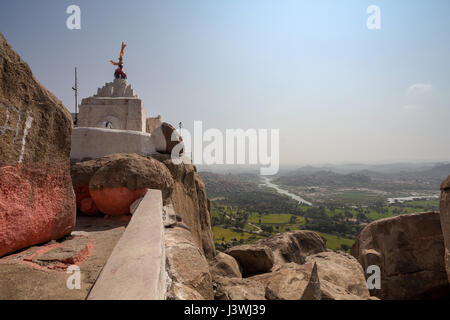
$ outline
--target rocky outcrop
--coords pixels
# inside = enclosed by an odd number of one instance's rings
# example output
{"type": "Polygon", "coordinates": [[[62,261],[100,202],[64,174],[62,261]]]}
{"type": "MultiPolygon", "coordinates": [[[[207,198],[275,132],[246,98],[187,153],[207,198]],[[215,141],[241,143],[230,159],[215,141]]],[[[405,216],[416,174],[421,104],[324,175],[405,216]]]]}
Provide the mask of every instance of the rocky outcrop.
{"type": "Polygon", "coordinates": [[[326,251],[325,245],[321,237],[315,232],[303,230],[298,230],[277,234],[258,241],[254,245],[263,245],[268,247],[272,250],[274,258],[274,265],[281,265],[288,262],[294,262],[302,265],[306,260],[306,256],[313,254],[326,251]]]}
{"type": "Polygon", "coordinates": [[[212,259],[215,255],[214,239],[211,224],[211,207],[209,199],[207,197],[205,185],[202,179],[198,173],[194,165],[186,163],[177,164],[173,162],[170,155],[152,155],[152,158],[159,160],[165,165],[170,172],[174,181],[174,187],[169,201],[173,206],[177,214],[181,217],[183,221],[189,228],[192,233],[193,240],[204,252],[207,259],[212,259]]]}
{"type": "Polygon", "coordinates": [[[241,268],[237,261],[231,256],[225,253],[219,252],[214,259],[210,261],[210,269],[213,279],[219,276],[228,277],[242,278],[242,273],[241,268]]]}
{"type": "Polygon", "coordinates": [[[448,281],[444,264],[444,245],[440,222],[439,213],[428,212],[403,215],[379,220],[371,223],[362,230],[351,250],[353,256],[357,258],[365,270],[372,265],[378,266],[381,271],[381,289],[372,289],[371,294],[383,299],[427,299],[439,297],[448,293],[448,281]]]}
{"type": "Polygon", "coordinates": [[[249,275],[269,272],[273,266],[273,254],[270,248],[266,246],[262,245],[240,245],[234,247],[227,250],[226,253],[236,259],[241,267],[243,275],[249,275]]]}
{"type": "Polygon", "coordinates": [[[203,299],[212,300],[214,296],[211,276],[208,263],[203,253],[194,242],[192,238],[191,232],[184,227],[175,226],[167,228],[165,233],[167,265],[167,273],[172,282],[168,291],[168,299],[176,300],[188,297],[197,299],[201,296],[203,299]]]}
{"type": "Polygon", "coordinates": [[[305,262],[312,263],[316,263],[317,265],[323,300],[354,300],[363,299],[365,300],[369,298],[369,291],[366,283],[365,274],[359,262],[351,255],[341,252],[330,252],[322,252],[307,257],[305,262]]]}
{"type": "Polygon", "coordinates": [[[219,300],[315,300],[321,300],[321,295],[320,284],[317,272],[317,268],[314,263],[310,263],[301,265],[294,263],[287,263],[270,272],[242,279],[238,278],[229,278],[219,277],[214,280],[215,288],[215,297],[219,300]]]}
{"type": "Polygon", "coordinates": [[[215,288],[214,293],[215,300],[265,300],[265,289],[264,285],[260,282],[247,278],[228,278],[220,276],[214,279],[214,284],[215,288]]]}
{"type": "Polygon", "coordinates": [[[72,164],[71,173],[77,196],[78,210],[82,209],[81,202],[89,196],[101,212],[108,214],[129,213],[130,205],[142,196],[143,190],[149,188],[162,190],[164,205],[171,205],[173,209],[180,217],[190,230],[194,241],[210,260],[215,256],[215,250],[211,225],[210,205],[202,178],[197,174],[195,166],[183,163],[177,164],[172,161],[170,155],[154,155],[146,157],[135,154],[114,154],[101,158],[72,164]],[[89,195],[84,191],[87,187],[89,191],[89,195]]]}
{"type": "Polygon", "coordinates": [[[266,300],[321,300],[321,294],[319,278],[317,272],[317,267],[315,263],[311,263],[300,265],[293,263],[288,263],[272,273],[266,284],[265,293],[266,300]]]}
{"type": "Polygon", "coordinates": [[[72,123],[70,114],[58,99],[40,84],[34,77],[29,67],[12,48],[0,33],[0,205],[0,256],[31,245],[63,237],[70,234],[75,222],[75,204],[69,170],[69,158],[72,123]]]}
{"type": "Polygon", "coordinates": [[[164,200],[170,197],[173,187],[173,180],[167,168],[157,160],[140,156],[136,154],[118,154],[107,157],[111,160],[96,171],[90,180],[89,185],[89,192],[94,202],[101,212],[111,215],[115,215],[128,214],[130,206],[135,200],[141,197],[145,194],[147,189],[158,189],[162,191],[164,200]]]}
{"type": "Polygon", "coordinates": [[[440,211],[441,226],[444,239],[445,247],[445,261],[447,274],[449,283],[450,283],[450,175],[441,185],[440,211]]]}
{"type": "Polygon", "coordinates": [[[168,199],[173,187],[173,181],[169,171],[159,161],[134,154],[115,154],[98,159],[71,164],[71,174],[76,195],[77,207],[82,213],[89,214],[95,213],[98,210],[105,214],[112,215],[119,215],[128,214],[130,205],[137,199],[143,196],[148,188],[158,189],[162,190],[164,198],[168,199]]]}
{"type": "Polygon", "coordinates": [[[228,249],[225,255],[220,253],[216,259],[211,262],[210,269],[213,276],[215,298],[221,300],[232,300],[236,299],[253,300],[260,299],[277,300],[369,300],[369,293],[362,267],[355,258],[347,254],[340,252],[327,251],[321,238],[317,233],[310,231],[293,231],[272,236],[249,245],[241,245],[228,249]],[[242,270],[243,278],[231,270],[235,265],[233,261],[229,261],[229,256],[234,257],[242,270]]]}
{"type": "MultiPolygon", "coordinates": [[[[182,138],[173,126],[165,122],[163,122],[160,126],[153,130],[151,134],[151,141],[155,147],[156,151],[165,154],[171,154],[173,150],[178,144],[182,142],[182,138]]],[[[183,153],[183,145],[181,144],[180,145],[179,149],[175,149],[176,155],[179,155],[183,153]]]]}

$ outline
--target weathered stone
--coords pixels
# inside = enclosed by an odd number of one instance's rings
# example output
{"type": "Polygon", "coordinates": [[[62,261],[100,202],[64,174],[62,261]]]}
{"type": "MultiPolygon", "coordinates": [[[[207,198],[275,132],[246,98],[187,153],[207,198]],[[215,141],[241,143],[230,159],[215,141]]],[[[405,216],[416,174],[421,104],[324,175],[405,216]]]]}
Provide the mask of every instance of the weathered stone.
{"type": "Polygon", "coordinates": [[[225,253],[231,256],[237,260],[239,264],[242,268],[242,272],[244,275],[248,275],[269,272],[273,266],[273,255],[271,250],[269,247],[262,245],[240,245],[228,249],[225,253]]]}
{"type": "MultiPolygon", "coordinates": [[[[143,189],[131,190],[127,188],[123,187],[118,187],[115,188],[90,189],[90,195],[96,206],[102,213],[109,215],[125,215],[130,213],[130,207],[133,202],[140,198],[144,196],[148,189],[143,189]]],[[[83,211],[83,208],[80,209],[83,211]]]]}
{"type": "Polygon", "coordinates": [[[441,187],[440,186],[441,191],[445,191],[450,189],[450,176],[448,176],[447,179],[442,182],[441,187]]]}
{"type": "Polygon", "coordinates": [[[344,288],[326,280],[320,279],[321,299],[322,300],[371,300],[371,298],[376,298],[374,297],[370,297],[370,296],[365,299],[362,299],[361,297],[354,295],[350,292],[344,288]]]}
{"type": "Polygon", "coordinates": [[[175,164],[171,159],[170,155],[161,154],[157,155],[152,155],[152,158],[159,160],[165,165],[170,172],[174,181],[174,187],[168,203],[172,203],[175,211],[182,219],[192,233],[193,240],[204,253],[208,259],[212,259],[215,255],[214,239],[211,224],[211,211],[203,180],[197,172],[194,165],[186,163],[175,164]]]}
{"type": "Polygon", "coordinates": [[[97,214],[99,210],[95,203],[91,197],[87,197],[83,199],[82,198],[80,205],[80,211],[85,214],[88,215],[92,215],[97,214]]]}
{"type": "Polygon", "coordinates": [[[362,230],[351,250],[353,256],[357,258],[365,271],[371,265],[379,266],[381,270],[381,289],[371,290],[371,294],[383,299],[427,299],[439,297],[448,294],[449,286],[444,264],[444,246],[439,213],[429,212],[427,213],[417,213],[382,219],[371,223],[362,230]]]}
{"type": "Polygon", "coordinates": [[[76,200],[76,207],[78,211],[84,214],[89,215],[97,213],[98,209],[91,197],[89,190],[89,184],[90,180],[97,170],[107,163],[110,160],[103,158],[102,159],[80,162],[71,164],[70,170],[73,186],[75,192],[76,200]]]}
{"type": "Polygon", "coordinates": [[[254,244],[259,244],[267,246],[272,250],[274,257],[274,265],[281,265],[288,262],[294,262],[300,264],[304,263],[307,256],[313,254],[326,251],[325,245],[321,237],[315,232],[303,230],[297,230],[288,232],[280,233],[258,241],[254,244]]]}
{"type": "Polygon", "coordinates": [[[440,210],[440,218],[442,231],[444,239],[445,247],[445,261],[447,274],[449,283],[450,283],[450,175],[441,185],[440,210]]]}
{"type": "MultiPolygon", "coordinates": [[[[120,215],[129,213],[130,205],[137,199],[141,197],[145,194],[147,189],[158,189],[162,191],[165,201],[170,195],[173,188],[173,180],[167,168],[158,161],[134,154],[116,154],[98,160],[103,165],[95,171],[89,182],[89,192],[96,205],[101,212],[111,215],[120,215]],[[105,162],[106,158],[110,161],[105,162]]],[[[87,165],[80,165],[85,169],[86,175],[89,170],[86,169],[87,165]]],[[[73,173],[82,169],[73,169],[73,173]]],[[[94,163],[91,167],[97,167],[94,163]]],[[[96,160],[90,161],[95,163],[96,160]]]]}
{"type": "Polygon", "coordinates": [[[317,267],[315,263],[311,263],[300,265],[293,263],[288,263],[272,273],[267,283],[265,290],[265,297],[269,300],[321,300],[321,294],[319,278],[317,272],[317,267]]]}
{"type": "MultiPolygon", "coordinates": [[[[186,286],[199,293],[205,300],[212,300],[214,296],[212,284],[212,279],[209,270],[208,263],[202,251],[196,245],[193,240],[190,232],[183,228],[175,227],[165,229],[167,268],[168,277],[173,281],[172,285],[179,284],[186,286]]],[[[176,296],[174,293],[172,296],[176,296]]]]}
{"type": "Polygon", "coordinates": [[[71,235],[57,241],[51,241],[41,245],[36,245],[12,254],[0,258],[0,300],[84,300],[89,292],[115,245],[125,229],[126,223],[118,221],[118,219],[107,219],[98,216],[94,217],[81,216],[77,218],[77,223],[71,235]],[[67,286],[67,281],[70,276],[66,271],[69,266],[73,265],[72,261],[79,267],[81,272],[80,289],[69,290],[67,286]]]}
{"type": "Polygon", "coordinates": [[[359,299],[368,299],[369,293],[365,277],[365,273],[360,264],[353,256],[340,252],[323,252],[306,257],[306,263],[317,263],[318,275],[320,280],[321,286],[329,290],[322,290],[322,297],[325,299],[334,299],[339,300],[344,299],[348,300],[359,299]],[[322,285],[326,282],[332,285],[322,285]]]}
{"type": "Polygon", "coordinates": [[[0,232],[0,256],[31,245],[63,237],[71,232],[75,222],[75,201],[69,171],[70,138],[72,126],[71,115],[61,102],[35,79],[29,67],[10,46],[0,33],[0,232]]]}
{"type": "Polygon", "coordinates": [[[223,277],[218,276],[214,281],[215,288],[214,295],[216,300],[265,300],[265,288],[263,284],[257,281],[252,280],[248,279],[223,277]]]}
{"type": "MultiPolygon", "coordinates": [[[[91,252],[92,246],[86,236],[75,236],[68,239],[60,244],[55,244],[55,247],[49,250],[33,256],[31,260],[33,263],[55,269],[60,268],[64,270],[70,265],[78,264],[88,257],[91,252]]],[[[28,259],[25,259],[26,262],[28,259]]]]}
{"type": "Polygon", "coordinates": [[[184,301],[189,300],[205,300],[203,296],[200,293],[188,286],[178,283],[175,282],[170,288],[169,292],[167,294],[167,300],[180,300],[184,301]]]}
{"type": "Polygon", "coordinates": [[[171,195],[173,187],[173,180],[170,173],[165,166],[155,159],[145,157],[135,154],[116,154],[103,158],[110,160],[96,171],[89,183],[90,190],[97,190],[105,188],[116,188],[123,187],[130,190],[151,189],[157,189],[161,191],[165,200],[171,195]]]}
{"type": "Polygon", "coordinates": [[[163,221],[164,225],[166,228],[175,226],[182,222],[182,218],[178,215],[176,213],[174,209],[172,204],[168,204],[168,205],[163,207],[163,221]]]}
{"type": "Polygon", "coordinates": [[[227,277],[233,277],[242,278],[241,268],[237,261],[231,256],[225,253],[219,252],[211,262],[210,260],[210,269],[212,277],[215,278],[218,276],[227,277]]]}
{"type": "MultiPolygon", "coordinates": [[[[163,122],[160,126],[152,131],[151,136],[151,141],[155,147],[156,151],[165,154],[171,154],[175,146],[182,142],[182,138],[173,126],[167,123],[163,122]]],[[[183,154],[183,147],[182,143],[179,148],[175,150],[177,155],[183,154]]]]}

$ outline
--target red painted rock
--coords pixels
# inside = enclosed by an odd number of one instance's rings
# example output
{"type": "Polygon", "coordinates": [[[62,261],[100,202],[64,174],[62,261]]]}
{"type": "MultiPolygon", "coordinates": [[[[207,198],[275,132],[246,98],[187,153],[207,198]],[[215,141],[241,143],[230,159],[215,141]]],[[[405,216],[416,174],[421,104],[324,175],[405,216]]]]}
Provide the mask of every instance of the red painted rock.
{"type": "Polygon", "coordinates": [[[7,166],[0,167],[0,256],[34,244],[46,242],[50,240],[61,238],[69,234],[74,226],[75,208],[69,170],[69,162],[49,165],[43,164],[7,166]]]}
{"type": "Polygon", "coordinates": [[[76,205],[78,212],[83,214],[90,215],[98,213],[98,209],[91,197],[89,190],[89,184],[90,180],[97,170],[107,163],[109,161],[105,159],[95,159],[97,160],[92,160],[81,162],[71,164],[71,174],[73,186],[75,192],[76,198],[76,205]]]}
{"type": "Polygon", "coordinates": [[[85,186],[74,186],[74,190],[76,198],[76,206],[78,209],[81,208],[82,201],[86,198],[90,198],[89,188],[86,184],[85,186]]]}
{"type": "Polygon", "coordinates": [[[103,213],[110,215],[121,215],[130,213],[130,205],[137,199],[141,197],[145,194],[147,189],[157,189],[161,190],[165,201],[169,198],[173,189],[173,180],[168,169],[160,162],[156,160],[135,154],[115,154],[96,160],[92,160],[87,163],[74,164],[72,171],[72,177],[78,172],[83,179],[74,178],[81,184],[87,180],[87,172],[96,172],[89,178],[89,192],[98,209],[103,213]]]}
{"type": "Polygon", "coordinates": [[[85,197],[81,202],[80,207],[80,211],[84,214],[88,215],[92,215],[97,214],[99,210],[95,203],[91,197],[85,197]]]}
{"type": "Polygon", "coordinates": [[[91,196],[96,205],[100,211],[106,214],[111,215],[125,215],[130,213],[130,205],[136,200],[146,194],[147,189],[130,190],[124,187],[119,187],[117,188],[106,188],[95,190],[90,190],[91,196]]]}
{"type": "Polygon", "coordinates": [[[39,83],[34,77],[29,67],[12,48],[0,33],[0,256],[34,244],[61,238],[70,233],[74,225],[75,217],[75,200],[70,176],[69,159],[72,123],[71,115],[61,102],[39,83]]]}

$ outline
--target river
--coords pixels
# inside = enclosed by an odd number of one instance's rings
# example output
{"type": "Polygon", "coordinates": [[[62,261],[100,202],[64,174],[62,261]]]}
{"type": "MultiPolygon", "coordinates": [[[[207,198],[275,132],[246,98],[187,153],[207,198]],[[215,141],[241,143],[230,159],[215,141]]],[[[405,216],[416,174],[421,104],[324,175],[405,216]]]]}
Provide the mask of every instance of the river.
{"type": "Polygon", "coordinates": [[[440,195],[426,195],[418,196],[420,195],[416,195],[412,196],[404,197],[392,198],[388,198],[388,203],[391,204],[398,202],[402,203],[408,201],[420,200],[439,199],[440,197],[440,195]]]}
{"type": "Polygon", "coordinates": [[[309,202],[305,200],[299,196],[289,192],[289,191],[286,190],[281,188],[277,185],[273,183],[272,183],[271,179],[270,179],[266,177],[262,177],[262,179],[263,185],[264,185],[270,188],[274,189],[280,194],[286,195],[302,204],[309,205],[307,206],[312,206],[312,203],[309,202]]]}

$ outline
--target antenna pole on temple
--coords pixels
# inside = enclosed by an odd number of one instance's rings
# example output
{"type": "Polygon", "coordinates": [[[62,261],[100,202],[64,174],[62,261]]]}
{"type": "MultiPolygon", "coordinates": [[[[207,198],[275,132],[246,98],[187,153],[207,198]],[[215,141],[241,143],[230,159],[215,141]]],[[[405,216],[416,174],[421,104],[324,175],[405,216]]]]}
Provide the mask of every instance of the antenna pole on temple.
{"type": "Polygon", "coordinates": [[[77,72],[77,67],[75,67],[75,86],[71,88],[74,90],[75,98],[75,118],[74,123],[75,127],[77,125],[78,117],[78,89],[77,72]]]}

